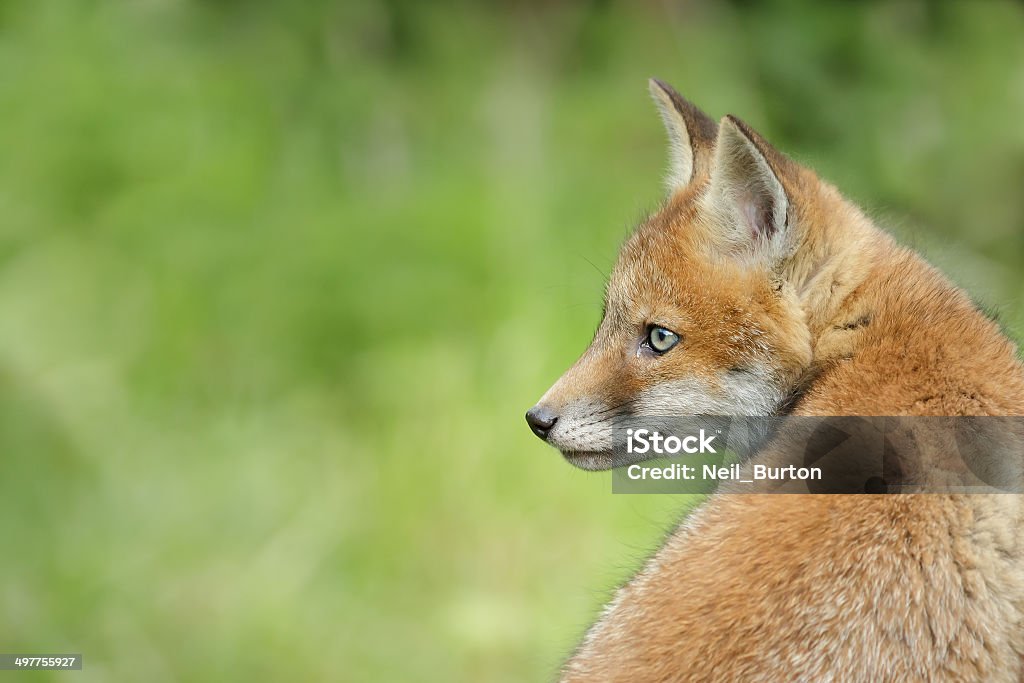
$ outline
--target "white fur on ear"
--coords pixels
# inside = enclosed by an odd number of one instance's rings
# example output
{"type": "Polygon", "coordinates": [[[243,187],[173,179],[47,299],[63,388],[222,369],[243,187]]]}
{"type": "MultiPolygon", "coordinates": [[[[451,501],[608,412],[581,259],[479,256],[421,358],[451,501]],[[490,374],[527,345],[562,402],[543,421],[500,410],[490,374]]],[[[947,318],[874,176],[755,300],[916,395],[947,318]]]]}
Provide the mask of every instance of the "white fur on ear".
{"type": "Polygon", "coordinates": [[[667,189],[671,193],[688,185],[692,179],[694,170],[694,153],[686,123],[682,115],[677,109],[669,94],[655,78],[649,79],[649,89],[664,123],[669,140],[669,168],[666,180],[667,189]]]}
{"type": "Polygon", "coordinates": [[[769,256],[781,256],[787,237],[787,221],[789,202],[783,186],[763,153],[744,126],[727,116],[720,124],[709,191],[706,197],[712,211],[724,229],[724,233],[719,235],[731,247],[748,251],[752,249],[769,256]]]}

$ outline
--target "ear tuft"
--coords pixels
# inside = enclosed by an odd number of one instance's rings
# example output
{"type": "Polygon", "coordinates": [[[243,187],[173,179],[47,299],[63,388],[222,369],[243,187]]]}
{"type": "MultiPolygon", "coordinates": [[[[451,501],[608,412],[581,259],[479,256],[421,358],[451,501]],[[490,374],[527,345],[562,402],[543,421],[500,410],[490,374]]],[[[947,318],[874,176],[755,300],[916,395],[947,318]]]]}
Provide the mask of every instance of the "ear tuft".
{"type": "Polygon", "coordinates": [[[727,236],[727,242],[754,247],[772,244],[778,247],[784,242],[788,219],[789,200],[778,175],[778,169],[783,168],[786,159],[740,119],[730,115],[724,118],[720,124],[709,197],[718,215],[724,217],[727,223],[740,228],[727,236]]]}
{"type": "Polygon", "coordinates": [[[659,110],[668,135],[670,164],[667,182],[669,191],[673,192],[689,185],[695,177],[705,174],[710,170],[710,162],[717,132],[717,124],[699,109],[676,92],[671,86],[656,78],[651,78],[648,83],[650,92],[659,110]]]}

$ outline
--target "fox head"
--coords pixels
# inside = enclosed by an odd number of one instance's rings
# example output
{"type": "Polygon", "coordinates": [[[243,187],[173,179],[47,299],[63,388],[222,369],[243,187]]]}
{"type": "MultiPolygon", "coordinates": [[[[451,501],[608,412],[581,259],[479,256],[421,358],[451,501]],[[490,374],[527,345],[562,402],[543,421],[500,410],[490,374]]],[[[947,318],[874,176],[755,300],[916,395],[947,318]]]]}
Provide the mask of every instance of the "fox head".
{"type": "Polygon", "coordinates": [[[664,121],[670,144],[669,195],[661,208],[638,226],[623,246],[606,288],[603,318],[588,349],[526,414],[532,430],[584,470],[612,467],[612,427],[631,417],[713,415],[763,416],[776,414],[812,362],[812,336],[805,311],[807,286],[817,275],[814,254],[821,251],[811,223],[821,223],[822,197],[833,191],[812,173],[782,155],[739,119],[729,116],[716,123],[663,82],[652,80],[649,87],[664,121]]]}

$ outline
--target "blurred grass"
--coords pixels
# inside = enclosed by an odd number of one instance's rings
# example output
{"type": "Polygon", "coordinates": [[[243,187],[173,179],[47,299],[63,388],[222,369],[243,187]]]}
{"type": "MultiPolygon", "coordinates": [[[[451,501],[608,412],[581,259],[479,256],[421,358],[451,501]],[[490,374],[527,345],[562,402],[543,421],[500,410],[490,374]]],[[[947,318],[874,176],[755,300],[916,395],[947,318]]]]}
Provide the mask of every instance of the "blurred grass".
{"type": "Polygon", "coordinates": [[[736,112],[795,157],[810,164],[932,257],[1021,330],[1024,249],[1024,10],[1011,2],[885,4],[518,2],[491,5],[391,2],[69,2],[38,0],[0,4],[0,445],[4,467],[0,483],[0,651],[82,651],[87,668],[52,680],[526,680],[550,677],[615,583],[626,577],[691,500],[611,495],[607,477],[573,471],[528,432],[521,415],[583,348],[598,320],[603,278],[628,227],[660,199],[665,144],[644,84],[651,74],[665,78],[715,116],[736,112]]]}

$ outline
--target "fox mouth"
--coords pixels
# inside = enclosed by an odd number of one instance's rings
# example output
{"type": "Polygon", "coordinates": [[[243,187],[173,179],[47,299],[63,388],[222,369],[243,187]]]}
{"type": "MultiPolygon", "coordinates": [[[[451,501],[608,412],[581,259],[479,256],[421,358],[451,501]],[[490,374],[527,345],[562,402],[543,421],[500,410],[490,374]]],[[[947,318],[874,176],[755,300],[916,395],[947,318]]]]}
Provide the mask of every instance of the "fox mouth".
{"type": "Polygon", "coordinates": [[[562,454],[566,461],[577,468],[588,471],[599,471],[613,469],[615,464],[614,456],[612,452],[608,451],[562,451],[562,454]]]}

